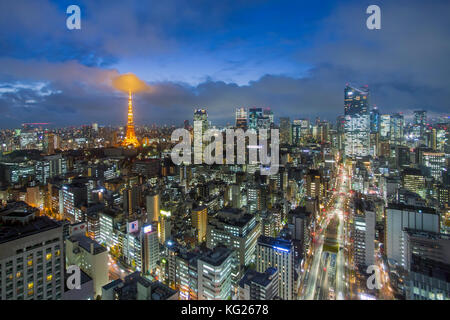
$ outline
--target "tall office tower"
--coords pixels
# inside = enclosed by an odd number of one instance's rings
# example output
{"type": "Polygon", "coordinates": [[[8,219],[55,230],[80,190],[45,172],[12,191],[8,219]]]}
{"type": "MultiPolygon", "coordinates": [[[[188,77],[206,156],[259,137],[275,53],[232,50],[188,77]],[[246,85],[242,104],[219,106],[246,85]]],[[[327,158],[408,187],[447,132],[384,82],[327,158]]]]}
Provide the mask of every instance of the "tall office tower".
{"type": "Polygon", "coordinates": [[[405,253],[406,269],[408,273],[405,283],[406,299],[411,300],[450,300],[450,238],[448,234],[418,231],[407,229],[405,231],[405,253]]]}
{"type": "Polygon", "coordinates": [[[241,270],[252,262],[254,257],[257,239],[260,234],[261,228],[254,215],[245,213],[241,210],[228,208],[221,211],[216,215],[209,219],[207,227],[207,248],[213,248],[220,244],[222,244],[232,249],[236,252],[233,262],[233,270],[232,275],[233,285],[237,287],[237,284],[242,275],[241,270]]]}
{"type": "Polygon", "coordinates": [[[380,114],[377,107],[373,107],[370,112],[370,132],[373,133],[378,133],[380,130],[380,114]]]}
{"type": "Polygon", "coordinates": [[[238,108],[236,109],[235,120],[235,127],[238,128],[245,130],[247,129],[247,112],[246,108],[238,108]]]}
{"type": "Polygon", "coordinates": [[[258,130],[259,128],[258,124],[260,119],[264,118],[263,117],[263,110],[262,108],[258,108],[252,107],[254,108],[249,108],[248,115],[248,127],[249,129],[258,130]]]}
{"type": "Polygon", "coordinates": [[[437,131],[436,137],[436,141],[437,147],[436,145],[436,150],[442,152],[450,153],[450,147],[449,143],[450,131],[448,133],[447,130],[444,126],[444,128],[439,128],[437,131]]]}
{"type": "Polygon", "coordinates": [[[318,170],[310,170],[306,176],[305,175],[306,185],[306,194],[307,196],[313,198],[317,198],[320,203],[324,195],[324,193],[326,189],[324,185],[324,181],[322,176],[318,170]]]}
{"type": "Polygon", "coordinates": [[[300,242],[297,248],[301,248],[300,253],[303,257],[308,250],[310,246],[311,242],[311,230],[313,230],[314,219],[314,215],[311,210],[307,210],[305,206],[304,208],[300,206],[295,209],[289,212],[288,219],[288,227],[291,231],[292,239],[300,242]]]}
{"type": "Polygon", "coordinates": [[[266,119],[266,124],[268,121],[268,124],[270,128],[273,127],[274,121],[274,115],[270,108],[264,108],[263,113],[263,118],[266,119]]]}
{"type": "Polygon", "coordinates": [[[385,243],[385,247],[387,258],[395,262],[404,267],[406,266],[405,255],[405,242],[403,230],[406,228],[413,229],[419,231],[425,231],[438,233],[440,228],[440,216],[434,209],[426,207],[422,207],[390,203],[386,209],[385,243]]]}
{"type": "Polygon", "coordinates": [[[263,187],[260,185],[255,184],[250,186],[247,189],[247,203],[249,212],[253,214],[263,209],[264,204],[263,203],[263,197],[266,196],[262,194],[263,192],[263,187]]]}
{"type": "Polygon", "coordinates": [[[404,139],[404,119],[403,115],[399,113],[396,113],[392,115],[391,114],[390,132],[390,143],[395,145],[399,144],[403,144],[402,143],[404,139]]]}
{"type": "Polygon", "coordinates": [[[123,190],[123,208],[125,213],[129,216],[134,214],[139,207],[140,199],[141,198],[140,193],[140,189],[138,185],[131,185],[133,186],[129,186],[123,190]]]}
{"type": "Polygon", "coordinates": [[[205,109],[195,109],[193,118],[194,122],[194,164],[201,164],[203,161],[203,152],[205,147],[203,143],[203,134],[207,131],[209,127],[207,117],[207,113],[205,109]],[[200,124],[197,123],[200,122],[200,124]]]}
{"type": "Polygon", "coordinates": [[[391,128],[390,130],[391,121],[391,117],[389,114],[385,114],[380,116],[380,138],[383,140],[389,140],[390,136],[391,128]]]}
{"type": "Polygon", "coordinates": [[[258,239],[256,253],[256,271],[261,273],[265,272],[268,268],[273,267],[278,270],[279,280],[279,290],[278,295],[281,299],[288,300],[294,300],[294,249],[292,241],[284,239],[261,236],[258,239]]]}
{"type": "Polygon", "coordinates": [[[242,205],[242,197],[239,184],[233,184],[232,186],[231,184],[232,202],[232,207],[236,209],[241,209],[242,205]]]}
{"type": "Polygon", "coordinates": [[[347,84],[344,90],[344,115],[360,114],[364,114],[368,113],[369,109],[369,91],[367,87],[362,88],[358,89],[347,84]]]}
{"type": "Polygon", "coordinates": [[[431,140],[429,144],[429,148],[430,146],[435,152],[437,148],[437,133],[436,128],[433,128],[431,131],[431,140]]]}
{"type": "Polygon", "coordinates": [[[79,183],[71,183],[73,184],[62,185],[62,197],[60,197],[60,201],[62,201],[64,217],[72,222],[78,222],[83,221],[83,217],[77,216],[75,209],[81,205],[87,202],[87,189],[85,184],[79,183]]]}
{"type": "Polygon", "coordinates": [[[35,212],[30,208],[26,210],[22,209],[6,208],[0,212],[0,268],[1,272],[0,295],[0,300],[38,300],[61,299],[64,291],[64,270],[63,251],[64,247],[63,236],[63,226],[45,216],[41,217],[35,217],[35,212]]]}
{"type": "Polygon", "coordinates": [[[51,155],[55,153],[55,138],[54,134],[50,132],[46,132],[45,134],[44,141],[44,151],[49,155],[51,155]]]}
{"type": "Polygon", "coordinates": [[[411,153],[409,147],[397,145],[395,148],[397,169],[401,169],[406,168],[410,166],[411,160],[411,153]]]}
{"type": "Polygon", "coordinates": [[[200,243],[205,241],[206,240],[207,228],[208,216],[207,211],[208,213],[208,209],[206,206],[202,206],[191,210],[193,211],[192,212],[191,219],[192,222],[192,226],[197,230],[197,241],[200,243]]]}
{"type": "Polygon", "coordinates": [[[354,255],[354,259],[357,266],[362,270],[366,270],[367,267],[375,263],[375,225],[376,221],[374,204],[371,201],[357,200],[355,202],[355,211],[353,223],[354,255]]]}
{"type": "Polygon", "coordinates": [[[128,105],[127,127],[126,135],[125,139],[122,142],[122,146],[127,147],[132,147],[136,148],[140,146],[140,144],[137,138],[136,139],[135,131],[133,113],[132,100],[131,91],[129,92],[128,105]]]}
{"type": "Polygon", "coordinates": [[[61,154],[56,155],[51,155],[45,156],[42,160],[36,161],[35,170],[36,178],[40,183],[45,185],[51,178],[67,173],[67,162],[65,158],[63,158],[61,154]]]}
{"type": "Polygon", "coordinates": [[[415,136],[419,137],[423,135],[425,131],[425,129],[427,118],[427,112],[424,110],[417,110],[419,111],[414,111],[414,129],[413,129],[415,136]]]}
{"type": "Polygon", "coordinates": [[[301,139],[301,128],[302,120],[296,119],[297,120],[293,120],[292,129],[292,139],[293,145],[298,146],[300,145],[301,139]]]}
{"type": "Polygon", "coordinates": [[[420,195],[421,197],[425,199],[426,193],[426,185],[425,178],[421,171],[419,169],[413,168],[405,168],[402,172],[402,182],[403,188],[420,195]]]}
{"type": "Polygon", "coordinates": [[[360,89],[347,85],[344,91],[345,128],[344,126],[345,136],[345,155],[350,157],[361,156],[368,156],[370,153],[370,117],[368,104],[369,96],[369,90],[365,88],[360,89]]]}
{"type": "Polygon", "coordinates": [[[147,218],[147,222],[151,223],[153,222],[157,222],[159,219],[161,202],[159,193],[155,192],[152,192],[152,193],[146,196],[146,204],[147,218]]]}
{"type": "Polygon", "coordinates": [[[158,228],[158,232],[159,240],[161,244],[165,244],[167,240],[169,240],[171,236],[172,230],[172,226],[170,218],[171,216],[171,212],[169,211],[161,210],[160,213],[158,228]]]}
{"type": "Polygon", "coordinates": [[[306,138],[310,136],[311,135],[310,124],[308,119],[301,119],[301,136],[302,138],[306,138]]]}
{"type": "Polygon", "coordinates": [[[280,119],[280,143],[283,144],[291,145],[292,143],[292,132],[290,118],[288,117],[283,117],[281,118],[280,119]]]}
{"type": "Polygon", "coordinates": [[[269,268],[263,273],[261,273],[251,269],[249,269],[241,280],[239,284],[239,300],[274,300],[278,295],[279,287],[278,270],[275,268],[269,268]]]}
{"type": "Polygon", "coordinates": [[[67,265],[76,265],[93,280],[95,296],[102,294],[102,286],[106,285],[109,281],[108,276],[108,250],[95,241],[85,235],[86,231],[86,222],[81,222],[69,226],[70,231],[69,232],[70,236],[66,240],[66,248],[65,253],[67,265]]]}
{"type": "Polygon", "coordinates": [[[145,224],[141,229],[141,237],[142,241],[141,248],[142,273],[147,274],[151,274],[156,271],[157,265],[160,259],[160,254],[159,241],[157,229],[154,224],[145,224]]]}
{"type": "Polygon", "coordinates": [[[197,271],[198,269],[198,300],[226,300],[231,298],[232,291],[231,282],[231,275],[234,252],[231,249],[219,246],[208,252],[209,253],[204,254],[197,260],[198,264],[197,271]]]}
{"type": "Polygon", "coordinates": [[[445,153],[435,152],[423,152],[420,161],[421,164],[429,170],[432,177],[438,181],[442,181],[442,178],[444,170],[446,170],[445,155],[445,153]]]}

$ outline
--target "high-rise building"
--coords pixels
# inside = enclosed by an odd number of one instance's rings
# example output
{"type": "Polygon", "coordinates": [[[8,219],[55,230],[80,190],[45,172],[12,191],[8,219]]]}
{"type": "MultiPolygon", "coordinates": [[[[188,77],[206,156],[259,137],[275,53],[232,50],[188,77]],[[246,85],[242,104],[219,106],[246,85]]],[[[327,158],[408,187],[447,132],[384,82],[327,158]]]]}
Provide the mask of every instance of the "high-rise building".
{"type": "Polygon", "coordinates": [[[370,132],[373,133],[378,133],[380,130],[380,114],[377,107],[373,107],[370,112],[370,132]]]}
{"type": "Polygon", "coordinates": [[[416,137],[420,137],[424,134],[427,118],[427,112],[424,110],[416,110],[418,111],[414,111],[414,117],[413,130],[416,137]]]}
{"type": "Polygon", "coordinates": [[[389,140],[390,136],[391,128],[390,130],[391,120],[391,116],[388,114],[384,114],[380,116],[380,138],[383,140],[389,140]]]}
{"type": "Polygon", "coordinates": [[[235,120],[235,124],[236,128],[239,128],[245,130],[247,129],[247,112],[246,108],[237,108],[236,111],[235,120]]]}
{"type": "Polygon", "coordinates": [[[142,273],[147,274],[151,274],[155,272],[157,267],[157,264],[160,258],[160,254],[159,241],[157,229],[154,224],[144,224],[141,229],[141,235],[142,243],[141,247],[142,259],[141,257],[142,265],[142,273]]]}
{"type": "Polygon", "coordinates": [[[302,135],[301,134],[302,124],[302,120],[296,119],[294,119],[292,125],[292,139],[293,145],[298,146],[300,145],[302,135]]]}
{"type": "Polygon", "coordinates": [[[234,252],[229,248],[218,246],[204,254],[197,260],[198,264],[197,268],[198,272],[198,300],[226,300],[231,298],[232,291],[231,282],[231,275],[234,252]]]}
{"type": "Polygon", "coordinates": [[[131,215],[134,214],[139,207],[140,199],[140,193],[141,195],[140,189],[138,185],[133,185],[128,187],[123,190],[123,207],[124,211],[127,215],[131,215]]]}
{"type": "Polygon", "coordinates": [[[151,223],[159,220],[161,202],[160,204],[160,197],[159,193],[155,192],[152,193],[146,196],[146,204],[147,218],[147,222],[151,223]]]}
{"type": "Polygon", "coordinates": [[[320,170],[309,170],[308,174],[305,176],[306,186],[306,195],[309,197],[313,198],[317,198],[319,201],[319,203],[322,199],[325,191],[324,180],[322,176],[319,171],[320,170]]]}
{"type": "Polygon", "coordinates": [[[364,270],[367,267],[374,264],[375,258],[375,224],[376,220],[375,213],[375,206],[371,201],[357,200],[355,203],[355,212],[353,222],[353,230],[354,248],[353,252],[356,265],[364,270]]]}
{"type": "Polygon", "coordinates": [[[83,217],[77,214],[76,208],[83,204],[87,202],[87,190],[86,185],[77,182],[72,184],[63,185],[62,190],[62,198],[59,200],[62,201],[63,207],[63,213],[66,219],[68,219],[72,222],[80,222],[84,220],[83,217]]]}
{"type": "Polygon", "coordinates": [[[419,195],[423,198],[425,199],[426,193],[425,182],[425,178],[420,170],[415,168],[405,168],[402,172],[402,180],[403,188],[404,188],[419,195]]]}
{"type": "Polygon", "coordinates": [[[279,283],[279,290],[278,295],[281,299],[288,300],[294,300],[294,294],[294,249],[292,241],[284,239],[260,236],[257,243],[256,256],[256,271],[261,273],[265,272],[268,268],[272,267],[278,269],[279,283]]]}
{"type": "Polygon", "coordinates": [[[292,143],[292,131],[290,119],[289,117],[281,117],[280,120],[280,143],[282,144],[291,145],[292,143]]]}
{"type": "Polygon", "coordinates": [[[367,114],[369,110],[369,91],[367,87],[362,88],[358,88],[351,86],[347,84],[344,90],[344,115],[363,114],[367,114]]]}
{"type": "Polygon", "coordinates": [[[263,117],[267,126],[267,122],[270,127],[272,127],[274,123],[274,115],[270,108],[264,108],[263,113],[263,117]]]}
{"type": "Polygon", "coordinates": [[[194,122],[194,164],[201,164],[203,161],[203,152],[205,147],[203,143],[203,134],[207,131],[209,127],[207,117],[207,113],[205,109],[195,109],[193,118],[194,122]]]}
{"type": "Polygon", "coordinates": [[[421,158],[420,163],[429,170],[432,177],[438,181],[442,181],[442,177],[443,173],[446,168],[445,157],[445,153],[437,152],[423,152],[421,158]]]}
{"type": "Polygon", "coordinates": [[[406,228],[413,229],[419,231],[425,231],[439,233],[440,225],[440,216],[434,209],[426,207],[422,207],[390,203],[386,209],[385,243],[385,247],[387,258],[404,267],[406,266],[405,255],[405,240],[403,230],[406,228]]]}
{"type": "Polygon", "coordinates": [[[86,231],[86,223],[81,222],[70,226],[72,230],[78,229],[75,231],[71,231],[71,236],[66,241],[66,260],[69,265],[77,265],[84,272],[93,279],[95,296],[102,294],[102,287],[109,282],[108,275],[108,250],[95,241],[85,235],[86,231]]]}
{"type": "Polygon", "coordinates": [[[192,212],[191,219],[192,222],[192,226],[197,230],[197,239],[200,243],[205,241],[206,240],[207,230],[208,214],[208,209],[206,206],[202,206],[191,210],[193,211],[192,212]]]}
{"type": "Polygon", "coordinates": [[[396,113],[390,116],[390,143],[393,145],[402,144],[402,143],[404,139],[404,119],[403,115],[399,113],[396,113]]]}
{"type": "Polygon", "coordinates": [[[369,94],[369,90],[366,88],[360,89],[347,85],[344,91],[344,95],[345,123],[344,127],[345,135],[345,155],[350,157],[361,156],[368,156],[370,153],[370,117],[368,104],[369,94]]]}
{"type": "Polygon", "coordinates": [[[252,107],[254,108],[249,108],[248,118],[249,120],[248,125],[249,129],[259,130],[258,129],[258,120],[262,118],[263,116],[263,112],[262,108],[258,108],[252,107]]]}
{"type": "Polygon", "coordinates": [[[275,268],[269,268],[263,273],[261,273],[251,269],[247,271],[241,280],[239,284],[239,300],[274,300],[278,295],[279,287],[278,289],[279,283],[278,270],[275,268]]]}
{"type": "Polygon", "coordinates": [[[254,259],[256,244],[258,238],[261,230],[259,223],[254,215],[249,214],[237,209],[226,208],[219,212],[213,217],[209,218],[207,229],[207,248],[213,248],[221,244],[226,246],[232,249],[236,252],[233,263],[233,270],[232,275],[233,285],[237,286],[238,281],[242,275],[241,271],[244,266],[248,266],[254,259]]]}
{"type": "Polygon", "coordinates": [[[450,300],[450,237],[446,234],[420,231],[405,229],[405,269],[409,272],[405,282],[406,299],[410,300],[450,300]]]}
{"type": "Polygon", "coordinates": [[[0,211],[0,268],[1,272],[0,295],[0,300],[61,300],[64,289],[64,258],[63,226],[47,217],[36,217],[33,209],[17,209],[13,206],[0,211]]]}
{"type": "Polygon", "coordinates": [[[171,211],[161,210],[160,213],[158,228],[159,240],[161,244],[163,244],[168,240],[170,239],[172,231],[172,225],[170,217],[171,217],[171,211]]]}

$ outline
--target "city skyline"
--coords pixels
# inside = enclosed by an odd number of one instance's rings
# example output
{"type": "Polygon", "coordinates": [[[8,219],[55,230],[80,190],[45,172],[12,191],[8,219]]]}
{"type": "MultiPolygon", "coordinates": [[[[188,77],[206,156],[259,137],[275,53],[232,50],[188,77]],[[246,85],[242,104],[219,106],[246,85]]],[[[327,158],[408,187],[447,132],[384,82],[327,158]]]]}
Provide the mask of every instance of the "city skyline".
{"type": "Polygon", "coordinates": [[[450,21],[441,13],[450,11],[450,1],[381,1],[372,5],[355,0],[293,1],[256,0],[242,1],[171,0],[163,1],[16,0],[0,2],[0,301],[8,300],[141,300],[162,310],[166,316],[277,316],[281,310],[300,309],[311,300],[450,300],[450,70],[450,21]]]}
{"type": "Polygon", "coordinates": [[[64,126],[87,124],[86,119],[106,125],[119,125],[123,123],[123,101],[126,97],[112,88],[109,82],[119,75],[131,72],[154,88],[154,93],[135,94],[135,111],[141,124],[164,123],[176,125],[189,117],[193,109],[207,107],[211,121],[223,125],[233,120],[228,116],[239,106],[271,107],[281,117],[318,117],[332,121],[341,113],[342,86],[346,82],[369,85],[373,94],[372,104],[382,110],[398,110],[406,115],[417,109],[427,109],[430,117],[447,114],[450,92],[444,84],[448,81],[448,48],[443,44],[448,37],[445,18],[437,13],[448,11],[449,4],[441,0],[431,4],[418,1],[383,3],[383,26],[379,31],[368,30],[365,25],[365,7],[354,0],[338,4],[332,1],[323,2],[319,5],[306,2],[290,3],[239,3],[214,4],[211,8],[201,3],[187,5],[176,1],[158,5],[151,2],[133,2],[129,5],[80,2],[82,30],[66,30],[65,2],[43,1],[38,9],[23,11],[21,4],[33,9],[35,4],[26,1],[22,3],[2,3],[0,40],[4,45],[0,53],[0,94],[1,128],[14,128],[25,122],[49,122],[64,126]],[[199,21],[206,11],[211,11],[206,21],[199,21]],[[175,22],[166,22],[164,17],[176,16],[175,22]],[[276,6],[280,14],[272,14],[276,6]]]}

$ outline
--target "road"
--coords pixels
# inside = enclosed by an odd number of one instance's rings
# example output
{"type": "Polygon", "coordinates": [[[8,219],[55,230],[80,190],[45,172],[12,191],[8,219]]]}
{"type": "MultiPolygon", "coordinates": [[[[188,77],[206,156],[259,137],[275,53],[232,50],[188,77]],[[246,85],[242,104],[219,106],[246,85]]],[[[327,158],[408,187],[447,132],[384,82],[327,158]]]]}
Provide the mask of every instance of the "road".
{"type": "Polygon", "coordinates": [[[112,255],[108,255],[108,259],[109,279],[112,280],[121,279],[123,280],[129,273],[130,275],[130,270],[120,266],[115,259],[110,256],[112,255]]]}
{"type": "Polygon", "coordinates": [[[325,299],[335,298],[342,299],[346,299],[346,274],[344,250],[345,245],[344,218],[344,201],[348,192],[348,186],[346,174],[342,167],[340,166],[336,185],[338,188],[331,200],[327,205],[328,210],[326,211],[317,228],[312,247],[312,253],[307,261],[304,279],[299,294],[299,298],[304,300],[325,299]],[[330,244],[338,243],[338,252],[332,252],[324,251],[324,244],[327,243],[326,250],[330,250],[330,244]],[[335,259],[336,268],[330,268],[331,259],[335,259]],[[329,229],[331,221],[332,228],[329,229]],[[339,226],[335,229],[336,224],[339,226]],[[331,256],[335,253],[335,257],[331,256]]]}

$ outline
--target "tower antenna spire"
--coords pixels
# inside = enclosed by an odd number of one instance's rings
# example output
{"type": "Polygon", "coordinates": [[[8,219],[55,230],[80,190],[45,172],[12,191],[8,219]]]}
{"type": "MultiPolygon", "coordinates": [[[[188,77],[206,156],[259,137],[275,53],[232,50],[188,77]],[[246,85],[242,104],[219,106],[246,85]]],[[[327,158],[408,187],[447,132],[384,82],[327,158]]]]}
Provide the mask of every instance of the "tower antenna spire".
{"type": "Polygon", "coordinates": [[[124,140],[122,142],[122,146],[129,147],[135,147],[135,148],[140,146],[140,144],[136,137],[135,133],[134,122],[132,103],[132,99],[131,90],[129,90],[128,107],[127,127],[126,136],[124,140]]]}

